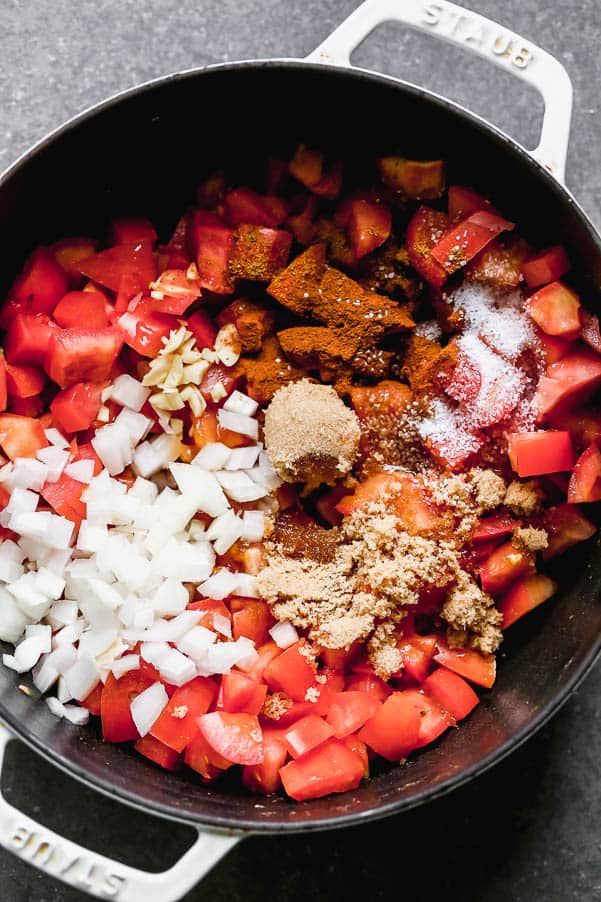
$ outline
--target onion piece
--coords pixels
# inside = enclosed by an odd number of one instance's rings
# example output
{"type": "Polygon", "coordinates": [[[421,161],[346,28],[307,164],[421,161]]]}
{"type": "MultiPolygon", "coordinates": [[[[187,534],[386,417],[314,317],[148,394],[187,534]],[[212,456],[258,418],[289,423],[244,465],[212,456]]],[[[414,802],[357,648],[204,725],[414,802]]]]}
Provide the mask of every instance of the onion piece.
{"type": "Polygon", "coordinates": [[[165,689],[162,683],[158,682],[152,685],[135,697],[131,703],[130,708],[131,715],[137,730],[141,737],[145,736],[150,730],[166,706],[169,700],[165,689]]]}
{"type": "Polygon", "coordinates": [[[224,567],[220,569],[198,587],[199,593],[205,597],[212,598],[216,600],[220,600],[230,595],[235,594],[239,583],[239,577],[241,574],[233,572],[224,567]]]}
{"type": "Polygon", "coordinates": [[[241,503],[254,501],[264,497],[267,493],[265,487],[255,482],[245,473],[241,471],[220,471],[215,474],[217,479],[227,495],[233,500],[241,503]]]}
{"type": "Polygon", "coordinates": [[[100,676],[98,668],[95,661],[87,655],[81,655],[76,663],[65,672],[64,676],[67,687],[73,698],[79,701],[83,701],[93,690],[100,680],[100,676]]]}
{"type": "Polygon", "coordinates": [[[265,524],[265,517],[263,511],[245,510],[242,519],[242,530],[240,538],[245,541],[251,543],[259,542],[264,538],[265,524]]]}
{"type": "Polygon", "coordinates": [[[209,442],[199,451],[193,459],[192,465],[205,470],[213,471],[222,469],[226,463],[231,454],[232,449],[219,442],[209,442]]]}
{"type": "Polygon", "coordinates": [[[151,390],[142,385],[143,384],[126,373],[117,377],[110,387],[109,397],[122,406],[128,408],[133,411],[139,412],[150,395],[151,390]]]}
{"type": "Polygon", "coordinates": [[[248,417],[253,417],[256,413],[258,409],[258,402],[238,390],[234,390],[222,406],[224,410],[244,415],[248,417]]]}
{"type": "Polygon", "coordinates": [[[69,447],[69,443],[65,437],[55,428],[49,428],[44,430],[45,437],[51,444],[63,450],[69,447]]]}
{"type": "Polygon", "coordinates": [[[247,436],[257,441],[259,433],[257,420],[243,414],[230,411],[220,408],[217,413],[219,425],[223,428],[247,436]]]}
{"type": "Polygon", "coordinates": [[[71,459],[71,454],[68,450],[61,449],[51,445],[38,451],[36,455],[37,459],[47,467],[46,481],[51,482],[57,482],[71,459]]]}
{"type": "Polygon", "coordinates": [[[126,673],[130,671],[139,669],[140,663],[140,656],[136,654],[127,654],[113,662],[110,669],[117,680],[121,678],[126,673]]]}
{"type": "Polygon", "coordinates": [[[262,449],[262,443],[259,444],[232,449],[225,465],[225,470],[249,470],[256,464],[259,454],[262,449]]]}
{"type": "Polygon", "coordinates": [[[93,460],[85,459],[84,460],[76,461],[65,467],[65,473],[73,479],[84,484],[89,484],[94,476],[94,469],[95,463],[93,460]]]}
{"type": "Polygon", "coordinates": [[[14,598],[2,587],[0,587],[0,640],[16,644],[23,634],[28,621],[28,619],[14,598]]]}
{"type": "Polygon", "coordinates": [[[177,643],[177,648],[184,653],[196,661],[202,659],[207,649],[216,641],[217,637],[216,633],[202,626],[194,626],[179,639],[177,643]]]}
{"type": "Polygon", "coordinates": [[[277,623],[268,631],[276,645],[281,649],[285,649],[291,646],[297,642],[299,638],[296,628],[288,620],[284,620],[277,623]]]}
{"type": "Polygon", "coordinates": [[[155,611],[160,615],[175,615],[184,611],[189,601],[189,596],[188,591],[181,581],[168,577],[156,591],[152,597],[152,604],[155,611]]]}

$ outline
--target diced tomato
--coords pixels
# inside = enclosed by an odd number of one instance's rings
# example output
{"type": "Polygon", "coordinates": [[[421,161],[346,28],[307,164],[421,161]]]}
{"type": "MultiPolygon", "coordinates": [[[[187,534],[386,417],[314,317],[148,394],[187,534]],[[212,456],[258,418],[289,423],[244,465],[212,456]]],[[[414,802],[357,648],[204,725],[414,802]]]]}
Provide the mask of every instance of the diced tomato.
{"type": "Polygon", "coordinates": [[[406,529],[413,533],[430,530],[437,525],[438,519],[423,490],[415,478],[405,472],[384,472],[369,477],[356,488],[353,494],[343,497],[336,507],[340,513],[346,516],[369,504],[381,501],[384,497],[391,496],[388,502],[395,511],[406,529]]]}
{"type": "Polygon", "coordinates": [[[244,636],[252,640],[258,646],[268,640],[268,629],[272,626],[274,621],[268,606],[264,601],[256,600],[241,599],[232,602],[231,609],[233,613],[232,619],[234,639],[244,636]]]}
{"type": "Polygon", "coordinates": [[[315,665],[303,652],[305,646],[298,641],[269,662],[264,673],[264,679],[273,691],[282,691],[295,701],[304,701],[307,690],[315,685],[315,665]]]}
{"type": "Polygon", "coordinates": [[[326,720],[333,730],[335,738],[342,738],[360,729],[367,721],[373,717],[381,705],[381,701],[373,692],[355,690],[332,693],[326,720]]]}
{"type": "Polygon", "coordinates": [[[157,312],[181,316],[200,295],[201,291],[200,283],[198,278],[189,278],[186,272],[180,269],[165,269],[153,283],[153,295],[159,293],[165,296],[161,299],[155,296],[152,297],[153,307],[157,312]]]}
{"type": "Polygon", "coordinates": [[[362,643],[358,640],[348,648],[335,649],[321,648],[320,652],[320,656],[326,666],[333,669],[342,671],[346,669],[356,658],[362,647],[362,643]]]}
{"type": "Polygon", "coordinates": [[[98,243],[95,239],[83,237],[73,237],[56,242],[49,247],[58,263],[68,276],[72,284],[76,285],[81,282],[81,273],[79,269],[79,262],[93,255],[96,249],[98,243]]]}
{"type": "Polygon", "coordinates": [[[198,731],[185,750],[184,760],[187,765],[201,775],[205,781],[210,781],[216,778],[223,771],[232,766],[233,762],[224,758],[216,752],[201,733],[198,731]]]}
{"type": "Polygon", "coordinates": [[[44,426],[40,420],[14,414],[5,414],[0,414],[0,445],[7,456],[12,460],[18,457],[36,457],[37,451],[47,446],[48,442],[44,434],[44,426]]]}
{"type": "Polygon", "coordinates": [[[181,756],[175,751],[156,739],[150,734],[148,734],[138,740],[134,745],[136,751],[155,763],[167,770],[173,771],[177,770],[181,763],[181,756]]]}
{"type": "Polygon", "coordinates": [[[282,738],[293,758],[298,759],[330,738],[334,732],[331,725],[315,714],[310,714],[299,719],[285,731],[282,738]]]}
{"type": "Polygon", "coordinates": [[[568,354],[574,347],[574,340],[570,338],[568,339],[549,335],[537,327],[535,327],[537,343],[541,350],[544,357],[545,364],[549,366],[568,354]]]}
{"type": "Polygon", "coordinates": [[[581,400],[595,389],[601,382],[601,357],[588,349],[582,349],[568,354],[548,367],[544,375],[540,380],[532,403],[537,413],[537,418],[540,423],[563,402],[576,396],[581,400]]]}
{"type": "Polygon", "coordinates": [[[90,382],[78,382],[59,392],[50,404],[50,409],[60,428],[69,433],[87,429],[95,422],[101,404],[102,384],[90,382]]]}
{"type": "Polygon", "coordinates": [[[80,702],[81,706],[85,708],[94,716],[100,716],[101,712],[101,701],[103,689],[103,684],[100,682],[85,699],[80,702]]]}
{"type": "Polygon", "coordinates": [[[498,602],[498,609],[503,616],[503,629],[507,628],[524,615],[550,598],[557,591],[557,584],[544,574],[531,574],[513,583],[505,594],[498,602]]]}
{"type": "Polygon", "coordinates": [[[569,548],[592,537],[597,531],[595,525],[582,514],[577,506],[572,504],[563,504],[546,511],[543,518],[543,525],[548,534],[548,547],[542,552],[543,559],[547,560],[563,553],[569,548]]]}
{"type": "Polygon", "coordinates": [[[436,639],[434,635],[423,636],[414,634],[402,638],[397,646],[400,652],[404,671],[414,680],[421,683],[429,672],[436,648],[436,639]]]}
{"type": "Polygon", "coordinates": [[[297,148],[293,157],[288,166],[289,173],[309,189],[318,183],[322,176],[324,165],[324,154],[319,151],[311,149],[301,144],[297,148]]]}
{"type": "Polygon", "coordinates": [[[278,272],[286,267],[288,261],[292,239],[291,233],[284,230],[276,230],[258,226],[248,225],[241,225],[236,231],[230,265],[230,272],[234,278],[264,282],[269,282],[278,272]]]}
{"type": "Polygon", "coordinates": [[[69,290],[69,282],[65,272],[56,260],[51,250],[45,247],[39,247],[34,251],[25,264],[22,274],[18,277],[11,288],[10,295],[11,300],[15,302],[10,311],[7,307],[3,314],[1,324],[6,327],[11,313],[21,312],[30,314],[51,313],[60,299],[69,290]]]}
{"type": "Polygon", "coordinates": [[[81,273],[96,282],[115,292],[119,290],[122,277],[126,274],[137,276],[146,289],[156,276],[156,266],[151,243],[145,243],[133,245],[127,244],[117,245],[85,259],[78,264],[81,273]]]}
{"type": "Polygon", "coordinates": [[[496,661],[494,655],[487,655],[472,649],[456,648],[450,649],[443,640],[438,639],[438,651],[434,657],[435,661],[470,681],[486,688],[491,688],[496,678],[496,661]]]}
{"type": "Polygon", "coordinates": [[[468,217],[472,214],[482,210],[494,213],[498,213],[489,200],[472,189],[464,186],[457,185],[453,185],[448,187],[448,211],[449,219],[453,222],[468,217]]]}
{"type": "Polygon", "coordinates": [[[267,686],[263,684],[258,684],[257,681],[245,674],[236,671],[223,675],[221,682],[221,698],[223,710],[233,713],[239,712],[258,715],[263,707],[267,692],[267,686]]]}
{"type": "Polygon", "coordinates": [[[77,328],[84,324],[87,329],[101,329],[109,326],[109,320],[107,314],[107,303],[104,296],[100,292],[72,291],[64,295],[55,308],[53,314],[54,319],[62,328],[77,328]]]}
{"type": "Polygon", "coordinates": [[[400,692],[393,692],[361,730],[358,735],[360,739],[376,752],[388,760],[397,761],[405,757],[416,747],[419,740],[420,726],[420,717],[414,705],[400,692]]]}
{"type": "Polygon", "coordinates": [[[366,744],[355,734],[352,734],[345,737],[342,741],[351,751],[357,755],[361,762],[363,769],[363,776],[368,779],[370,771],[369,764],[369,756],[366,744]]]}
{"type": "Polygon", "coordinates": [[[212,319],[204,310],[198,310],[187,319],[187,327],[192,333],[196,339],[197,348],[213,348],[217,332],[212,319]]]}
{"type": "Polygon", "coordinates": [[[248,188],[242,187],[230,191],[225,197],[224,201],[227,219],[230,225],[234,228],[242,224],[248,224],[267,227],[273,229],[280,225],[286,217],[286,208],[281,202],[273,203],[277,198],[265,198],[248,188]]]}
{"type": "Polygon", "coordinates": [[[87,507],[81,498],[86,486],[63,472],[57,481],[47,483],[42,487],[41,494],[44,499],[54,510],[59,515],[65,517],[79,526],[82,520],[86,518],[87,507]]]}
{"type": "Polygon", "coordinates": [[[520,521],[514,519],[511,515],[504,513],[496,513],[480,519],[471,536],[471,541],[476,543],[485,542],[495,539],[499,539],[513,533],[514,529],[520,525],[520,521]]]}
{"type": "Polygon", "coordinates": [[[601,334],[599,320],[598,316],[592,314],[582,308],[580,309],[581,331],[581,337],[583,341],[597,353],[601,354],[601,334]]]}
{"type": "Polygon", "coordinates": [[[402,690],[402,696],[413,705],[420,719],[419,735],[416,747],[421,748],[431,743],[450,727],[455,725],[455,720],[447,711],[442,709],[438,702],[423,691],[418,689],[402,690]]]}
{"type": "Polygon", "coordinates": [[[101,718],[103,738],[110,742],[121,742],[139,739],[139,734],[131,716],[130,706],[133,699],[152,684],[153,680],[149,679],[138,671],[129,671],[118,680],[110,672],[104,686],[101,702],[101,718]]]}
{"type": "Polygon", "coordinates": [[[409,222],[407,229],[407,249],[411,265],[428,283],[436,288],[440,288],[447,279],[447,271],[432,257],[432,251],[448,227],[448,219],[446,214],[426,206],[420,206],[409,222]]]}
{"type": "Polygon", "coordinates": [[[556,245],[540,252],[531,257],[522,265],[522,272],[526,283],[529,288],[535,288],[556,281],[566,274],[570,268],[570,262],[564,248],[560,245],[556,245]]]}
{"type": "Polygon", "coordinates": [[[349,239],[354,255],[358,259],[380,247],[390,236],[392,224],[392,217],[390,208],[384,204],[380,204],[361,199],[351,201],[349,219],[347,228],[349,239]]]}
{"type": "Polygon", "coordinates": [[[136,304],[133,310],[129,310],[120,317],[117,323],[125,343],[143,357],[156,357],[163,346],[163,339],[168,337],[171,331],[179,329],[179,321],[175,316],[158,312],[154,308],[152,298],[144,297],[136,304]]]}
{"type": "Polygon", "coordinates": [[[255,765],[248,765],[243,768],[242,777],[243,783],[249,790],[267,795],[275,793],[282,786],[279,772],[288,758],[288,752],[286,746],[281,740],[281,731],[263,727],[264,758],[262,763],[255,765]]]}
{"type": "Polygon", "coordinates": [[[345,689],[348,691],[357,691],[366,692],[372,694],[381,701],[385,701],[392,693],[391,687],[383,680],[373,673],[354,673],[348,676],[346,680],[345,689]]]}
{"type": "Polygon", "coordinates": [[[385,184],[407,198],[418,200],[434,200],[440,196],[444,188],[444,160],[413,160],[398,156],[386,156],[378,159],[377,164],[380,175],[385,184]]]}
{"type": "Polygon", "coordinates": [[[217,711],[200,716],[197,721],[201,733],[212,748],[221,756],[235,764],[253,765],[262,763],[264,755],[261,726],[256,716],[247,714],[222,712],[217,711]]]}
{"type": "Polygon", "coordinates": [[[467,263],[501,232],[514,229],[514,224],[489,211],[480,210],[449,227],[432,249],[432,258],[449,274],[454,273],[467,263]]]}
{"type": "Polygon", "coordinates": [[[439,667],[424,681],[423,688],[424,692],[433,699],[453,718],[458,722],[466,717],[476,706],[479,702],[479,698],[471,687],[462,677],[445,667],[439,667]]]}
{"type": "Polygon", "coordinates": [[[4,364],[3,368],[6,385],[6,389],[9,395],[19,398],[28,398],[38,396],[43,389],[45,384],[45,373],[36,367],[26,365],[4,364]]]}
{"type": "Polygon", "coordinates": [[[316,235],[316,226],[313,220],[317,212],[318,204],[317,198],[313,195],[307,195],[303,206],[298,212],[288,216],[286,220],[286,225],[294,235],[294,239],[300,244],[306,246],[311,244],[316,235]]]}
{"type": "Polygon", "coordinates": [[[580,301],[578,295],[562,282],[556,281],[545,286],[529,297],[526,302],[525,307],[530,316],[544,332],[550,335],[570,338],[576,336],[580,331],[581,327],[580,314],[580,301]]]}
{"type": "Polygon", "coordinates": [[[153,245],[156,241],[158,236],[151,222],[147,219],[140,217],[132,217],[128,218],[121,218],[113,221],[111,230],[112,234],[112,243],[115,245],[125,245],[136,246],[144,244],[153,245]]]}
{"type": "Polygon", "coordinates": [[[58,330],[58,326],[44,314],[33,315],[29,314],[17,314],[8,327],[5,343],[5,351],[8,362],[16,364],[43,364],[49,340],[52,333],[58,330]]]}
{"type": "Polygon", "coordinates": [[[517,287],[522,281],[521,265],[529,250],[529,246],[522,240],[493,239],[483,250],[472,259],[465,269],[465,276],[472,281],[485,283],[502,290],[511,287],[517,287]]]}
{"type": "Polygon", "coordinates": [[[240,384],[241,378],[238,372],[233,367],[227,367],[222,364],[214,364],[207,372],[199,386],[201,393],[207,402],[211,403],[215,403],[212,394],[218,384],[222,386],[226,396],[229,396],[240,384]]]}
{"type": "Polygon", "coordinates": [[[66,388],[74,383],[83,381],[102,382],[108,379],[123,343],[122,334],[114,328],[98,329],[84,328],[66,329],[53,332],[49,340],[44,366],[50,378],[62,388],[66,388]]]}
{"type": "Polygon", "coordinates": [[[183,751],[197,733],[198,728],[197,719],[208,711],[216,695],[216,686],[212,679],[204,677],[197,677],[175,690],[161,714],[150,730],[153,737],[178,753],[183,751]]]}
{"type": "Polygon", "coordinates": [[[196,229],[197,251],[197,266],[201,288],[202,287],[219,294],[227,294],[233,291],[234,285],[230,273],[230,265],[234,248],[234,230],[226,228],[223,225],[198,225],[196,229]]]}
{"type": "Polygon", "coordinates": [[[567,499],[568,503],[587,503],[601,500],[601,455],[597,443],[593,441],[576,461],[569,485],[567,499]]]}
{"type": "Polygon", "coordinates": [[[508,453],[513,468],[521,478],[571,470],[574,464],[574,457],[570,433],[566,431],[549,430],[536,432],[511,433],[508,440],[508,453]]]}
{"type": "Polygon", "coordinates": [[[321,797],[333,793],[343,792],[356,788],[363,777],[364,767],[359,755],[350,750],[345,743],[335,739],[331,739],[309,752],[300,759],[290,762],[280,769],[280,775],[285,792],[292,798],[298,801],[321,797]]]}
{"type": "Polygon", "coordinates": [[[8,401],[7,376],[7,366],[5,358],[3,354],[0,354],[0,411],[5,411],[7,407],[8,401]]]}
{"type": "Polygon", "coordinates": [[[511,542],[507,542],[495,550],[480,568],[480,577],[483,590],[495,596],[505,590],[512,581],[534,569],[534,555],[530,552],[515,547],[511,542]]]}

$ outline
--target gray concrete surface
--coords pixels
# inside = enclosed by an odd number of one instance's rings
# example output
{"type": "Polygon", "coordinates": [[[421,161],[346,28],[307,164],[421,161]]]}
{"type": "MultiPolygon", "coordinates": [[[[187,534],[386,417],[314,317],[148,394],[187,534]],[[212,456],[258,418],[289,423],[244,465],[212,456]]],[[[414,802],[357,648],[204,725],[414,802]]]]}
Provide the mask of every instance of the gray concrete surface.
{"type": "MultiPolygon", "coordinates": [[[[601,667],[597,667],[571,702],[532,742],[478,782],[428,807],[385,822],[348,831],[289,838],[250,839],[237,847],[187,899],[238,902],[326,900],[406,898],[420,902],[589,902],[601,899],[601,667]]],[[[168,72],[219,61],[272,56],[304,56],[356,6],[356,0],[237,0],[106,0],[102,3],[37,0],[0,0],[0,169],[11,162],[30,144],[71,115],[114,92],[168,72]]],[[[600,118],[599,112],[601,17],[600,0],[474,0],[469,5],[537,41],[564,61],[573,79],[575,91],[574,126],[567,183],[597,224],[601,225],[600,118]]],[[[128,811],[81,788],[19,745],[13,744],[3,778],[4,790],[22,810],[124,862],[156,870],[172,864],[189,840],[187,831],[128,811]]],[[[393,25],[375,33],[356,54],[356,63],[407,77],[472,106],[532,147],[541,110],[539,98],[486,66],[393,25]]],[[[0,850],[0,899],[5,902],[81,902],[84,896],[42,876],[0,850]]]]}

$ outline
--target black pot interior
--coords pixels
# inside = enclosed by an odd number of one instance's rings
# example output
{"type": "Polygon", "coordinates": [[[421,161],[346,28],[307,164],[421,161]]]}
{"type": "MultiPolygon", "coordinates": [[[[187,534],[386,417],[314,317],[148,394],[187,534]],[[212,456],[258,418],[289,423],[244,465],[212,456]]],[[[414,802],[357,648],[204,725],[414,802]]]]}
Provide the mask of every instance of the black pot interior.
{"type": "MultiPolygon", "coordinates": [[[[380,77],[292,63],[261,63],[228,66],[168,79],[111,102],[62,131],[23,161],[0,185],[0,288],[5,291],[31,248],[71,234],[102,235],[108,221],[117,214],[149,215],[165,240],[182,210],[191,202],[196,182],[216,166],[253,178],[268,152],[288,152],[300,141],[334,150],[360,172],[376,153],[401,152],[408,156],[446,157],[451,179],[484,190],[538,244],[564,242],[575,262],[576,281],[590,307],[595,308],[601,279],[601,247],[592,227],[568,195],[521,150],[477,120],[421,92],[380,77]]],[[[205,786],[190,773],[175,775],[161,770],[127,748],[102,743],[96,724],[80,730],[54,718],[44,705],[15,688],[25,680],[0,667],[0,715],[41,752],[76,776],[88,779],[99,788],[155,812],[191,821],[257,830],[292,830],[340,825],[409,807],[464,781],[512,749],[558,707],[595,658],[601,637],[601,576],[596,539],[558,564],[561,595],[512,629],[500,656],[498,681],[467,722],[401,767],[384,768],[353,793],[296,805],[281,798],[255,798],[244,795],[232,784],[205,786]]]]}

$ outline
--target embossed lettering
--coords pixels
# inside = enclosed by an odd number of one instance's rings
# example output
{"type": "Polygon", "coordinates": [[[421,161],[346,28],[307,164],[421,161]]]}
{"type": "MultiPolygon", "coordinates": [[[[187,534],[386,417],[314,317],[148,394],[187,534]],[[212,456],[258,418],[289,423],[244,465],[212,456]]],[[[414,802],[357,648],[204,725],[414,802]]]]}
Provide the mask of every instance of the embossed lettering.
{"type": "Polygon", "coordinates": [[[28,828],[22,827],[18,827],[11,837],[11,841],[16,849],[20,850],[24,848],[31,837],[31,832],[28,828]]]}
{"type": "Polygon", "coordinates": [[[512,49],[512,39],[510,35],[503,34],[499,34],[493,43],[492,50],[494,54],[502,56],[510,56],[512,49]]]}
{"type": "Polygon", "coordinates": [[[438,3],[427,3],[423,9],[423,23],[431,26],[435,26],[439,24],[442,16],[443,9],[438,3]]]}
{"type": "Polygon", "coordinates": [[[530,62],[532,58],[532,54],[529,49],[524,47],[519,50],[512,58],[512,63],[517,67],[523,69],[527,67],[530,62]]]}
{"type": "Polygon", "coordinates": [[[105,895],[113,898],[117,898],[121,890],[126,884],[126,879],[116,874],[106,874],[104,880],[104,885],[102,889],[105,895]]]}
{"type": "Polygon", "coordinates": [[[40,840],[37,846],[33,851],[30,858],[34,861],[37,859],[42,866],[47,866],[53,854],[53,847],[46,841],[40,840]]]}

